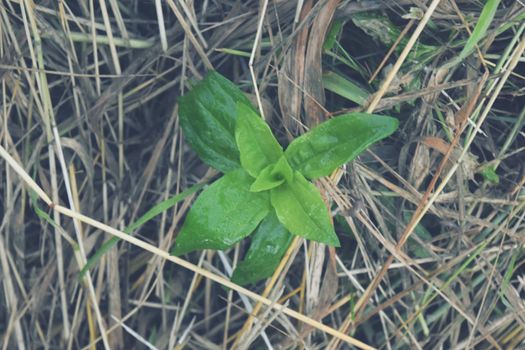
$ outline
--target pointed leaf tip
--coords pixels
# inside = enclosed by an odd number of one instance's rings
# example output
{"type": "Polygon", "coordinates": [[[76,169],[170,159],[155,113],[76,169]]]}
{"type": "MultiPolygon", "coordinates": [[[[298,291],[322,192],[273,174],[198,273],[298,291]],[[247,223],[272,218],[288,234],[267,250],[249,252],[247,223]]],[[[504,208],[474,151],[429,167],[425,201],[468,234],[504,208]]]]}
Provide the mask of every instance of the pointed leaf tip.
{"type": "Polygon", "coordinates": [[[275,209],[279,221],[293,234],[333,246],[339,247],[340,244],[331,222],[328,210],[324,202],[318,189],[311,183],[306,180],[297,170],[294,174],[294,179],[290,182],[286,182],[280,186],[272,189],[270,195],[272,205],[275,209]]]}
{"type": "Polygon", "coordinates": [[[261,223],[254,233],[249,249],[243,260],[237,266],[232,276],[231,281],[237,284],[244,285],[255,282],[269,277],[273,274],[292,241],[293,237],[283,225],[279,221],[273,210],[261,223]]]}
{"type": "Polygon", "coordinates": [[[338,167],[352,160],[372,144],[392,134],[398,128],[398,120],[391,117],[362,113],[351,113],[341,116],[335,117],[319,125],[293,141],[285,151],[285,155],[293,169],[297,170],[310,179],[314,179],[329,175],[338,167]]]}
{"type": "Polygon", "coordinates": [[[238,102],[249,104],[250,102],[241,90],[230,81],[215,71],[211,71],[186,94],[179,99],[178,112],[185,139],[204,162],[223,173],[240,167],[239,153],[235,139],[236,110],[238,102]]]}
{"type": "Polygon", "coordinates": [[[268,125],[254,110],[250,105],[239,102],[237,105],[237,122],[236,126],[235,137],[240,153],[240,160],[243,168],[253,177],[257,177],[261,171],[278,160],[282,156],[283,152],[282,148],[274,136],[268,125]]]}

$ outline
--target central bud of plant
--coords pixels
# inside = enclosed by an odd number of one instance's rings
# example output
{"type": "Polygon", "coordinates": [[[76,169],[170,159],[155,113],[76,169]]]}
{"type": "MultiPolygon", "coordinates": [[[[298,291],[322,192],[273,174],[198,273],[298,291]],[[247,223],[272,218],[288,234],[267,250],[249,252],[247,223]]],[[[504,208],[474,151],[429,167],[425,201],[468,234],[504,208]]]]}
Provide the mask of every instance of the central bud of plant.
{"type": "Polygon", "coordinates": [[[291,182],[293,179],[293,170],[284,156],[283,156],[275,163],[269,165],[261,171],[254,182],[250,187],[250,191],[255,192],[259,192],[269,190],[276,187],[282,185],[286,181],[291,182]]]}

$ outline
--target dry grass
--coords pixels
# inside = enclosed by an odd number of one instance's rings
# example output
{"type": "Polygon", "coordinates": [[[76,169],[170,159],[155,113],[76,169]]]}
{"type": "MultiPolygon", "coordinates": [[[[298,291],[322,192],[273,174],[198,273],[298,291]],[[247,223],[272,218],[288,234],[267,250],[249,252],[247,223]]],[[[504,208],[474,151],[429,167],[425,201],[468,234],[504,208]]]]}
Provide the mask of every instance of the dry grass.
{"type": "Polygon", "coordinates": [[[525,322],[523,248],[525,229],[525,98],[525,4],[520,1],[501,1],[490,21],[481,9],[499,1],[432,0],[300,1],[219,1],[141,0],[57,1],[5,0],[0,3],[0,185],[2,221],[0,225],[0,323],[2,349],[53,348],[262,349],[266,348],[321,349],[368,348],[397,349],[525,349],[525,322]],[[195,194],[184,195],[182,200],[128,235],[124,231],[152,207],[197,183],[211,181],[214,176],[185,143],[177,119],[177,98],[209,69],[216,69],[238,83],[250,96],[282,140],[290,139],[331,116],[354,110],[382,113],[400,118],[401,130],[319,184],[331,202],[343,248],[335,249],[296,238],[272,278],[246,289],[228,282],[233,268],[246,249],[246,242],[227,252],[197,252],[180,259],[167,254],[195,194]],[[113,235],[121,239],[79,279],[79,271],[113,235]],[[338,90],[322,88],[326,72],[349,83],[338,90]],[[329,48],[324,39],[338,20],[344,25],[329,48]],[[469,38],[477,38],[475,49],[465,53],[469,38]],[[487,27],[481,34],[474,24],[486,21],[487,27]]]}

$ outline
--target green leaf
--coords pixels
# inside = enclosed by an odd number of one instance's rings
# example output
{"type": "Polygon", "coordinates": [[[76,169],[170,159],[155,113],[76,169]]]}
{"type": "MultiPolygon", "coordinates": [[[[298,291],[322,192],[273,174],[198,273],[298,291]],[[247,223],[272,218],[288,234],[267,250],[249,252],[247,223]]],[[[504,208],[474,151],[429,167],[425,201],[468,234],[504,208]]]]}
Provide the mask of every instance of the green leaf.
{"type": "Polygon", "coordinates": [[[198,249],[216,249],[220,250],[228,248],[247,236],[253,231],[270,210],[270,203],[268,193],[264,192],[258,193],[250,192],[249,188],[253,180],[243,169],[238,169],[226,174],[201,193],[190,210],[176,239],[175,246],[171,253],[177,256],[198,249]]]}
{"type": "Polygon", "coordinates": [[[475,47],[485,35],[489,27],[492,22],[499,4],[501,0],[488,0],[483,8],[473,32],[459,55],[458,60],[462,60],[466,57],[473,51],[475,47]]]}
{"type": "Polygon", "coordinates": [[[324,202],[318,189],[311,183],[306,180],[297,170],[294,174],[293,181],[288,181],[270,191],[271,195],[271,203],[277,214],[279,221],[293,234],[334,246],[339,246],[340,244],[331,222],[328,210],[324,202]]]}
{"type": "Polygon", "coordinates": [[[325,40],[323,44],[323,51],[327,51],[332,50],[337,40],[337,37],[341,32],[344,25],[344,21],[342,20],[334,20],[330,26],[330,27],[327,34],[326,35],[325,40]]]}
{"type": "Polygon", "coordinates": [[[288,181],[292,181],[293,179],[293,170],[289,164],[285,156],[283,156],[276,162],[274,167],[272,171],[272,174],[274,177],[286,179],[284,180],[288,181]]]}
{"type": "Polygon", "coordinates": [[[273,164],[268,166],[260,172],[258,176],[251,186],[249,191],[255,192],[259,192],[268,190],[276,187],[280,185],[285,182],[284,178],[277,177],[273,175],[273,171],[276,164],[273,164]]]}
{"type": "Polygon", "coordinates": [[[269,165],[275,163],[282,156],[283,152],[282,148],[273,135],[267,123],[255,112],[251,106],[244,103],[237,103],[237,121],[235,133],[235,137],[240,153],[240,160],[243,168],[253,177],[257,177],[261,171],[269,165]]]}
{"type": "Polygon", "coordinates": [[[323,74],[323,84],[326,89],[333,92],[338,95],[343,97],[362,106],[366,103],[369,97],[369,93],[364,89],[349,79],[341,75],[330,71],[323,74]]]}
{"type": "Polygon", "coordinates": [[[489,182],[496,185],[499,184],[499,177],[496,172],[496,169],[492,166],[487,166],[482,168],[481,172],[480,172],[484,179],[489,182]]]}
{"type": "Polygon", "coordinates": [[[279,221],[273,210],[261,223],[252,237],[252,241],[249,249],[244,259],[240,262],[235,270],[231,279],[235,284],[244,285],[256,282],[271,276],[279,264],[289,246],[292,241],[293,236],[288,231],[279,221]]]}
{"type": "Polygon", "coordinates": [[[286,181],[292,181],[293,177],[293,171],[289,164],[284,156],[282,156],[277,163],[268,166],[260,172],[254,183],[250,186],[250,191],[254,192],[258,192],[268,190],[276,187],[280,185],[286,181]]]}
{"type": "Polygon", "coordinates": [[[398,128],[398,120],[391,117],[362,113],[350,113],[324,122],[293,141],[285,151],[285,155],[293,169],[298,170],[307,178],[314,179],[329,175],[338,167],[348,162],[356,157],[370,145],[392,134],[398,128]]]}
{"type": "Polygon", "coordinates": [[[178,111],[181,125],[186,140],[204,162],[222,172],[226,172],[240,167],[239,153],[235,139],[235,132],[237,103],[241,102],[249,106],[250,102],[243,93],[233,83],[216,72],[211,71],[204,79],[194,86],[190,92],[180,98],[178,111]]]}

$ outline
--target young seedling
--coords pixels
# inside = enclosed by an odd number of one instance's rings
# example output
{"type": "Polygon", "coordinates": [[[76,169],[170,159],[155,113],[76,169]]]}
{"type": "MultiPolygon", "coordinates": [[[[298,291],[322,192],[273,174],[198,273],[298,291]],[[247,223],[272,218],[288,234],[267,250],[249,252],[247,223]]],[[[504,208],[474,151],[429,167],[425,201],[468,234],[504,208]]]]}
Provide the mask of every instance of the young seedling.
{"type": "Polygon", "coordinates": [[[271,276],[291,241],[292,234],[333,246],[340,245],[332,224],[329,211],[318,190],[310,181],[330,174],[338,167],[350,161],[373,143],[392,134],[398,126],[397,118],[361,113],[352,113],[333,118],[323,123],[296,139],[284,150],[274,136],[268,124],[261,118],[242,92],[231,82],[216,72],[211,72],[188,93],[180,99],[179,108],[180,123],[187,141],[205,163],[224,173],[222,177],[205,189],[193,204],[177,237],[172,254],[179,255],[201,249],[228,249],[255,231],[249,250],[235,271],[232,280],[240,284],[250,283],[271,276]]]}

